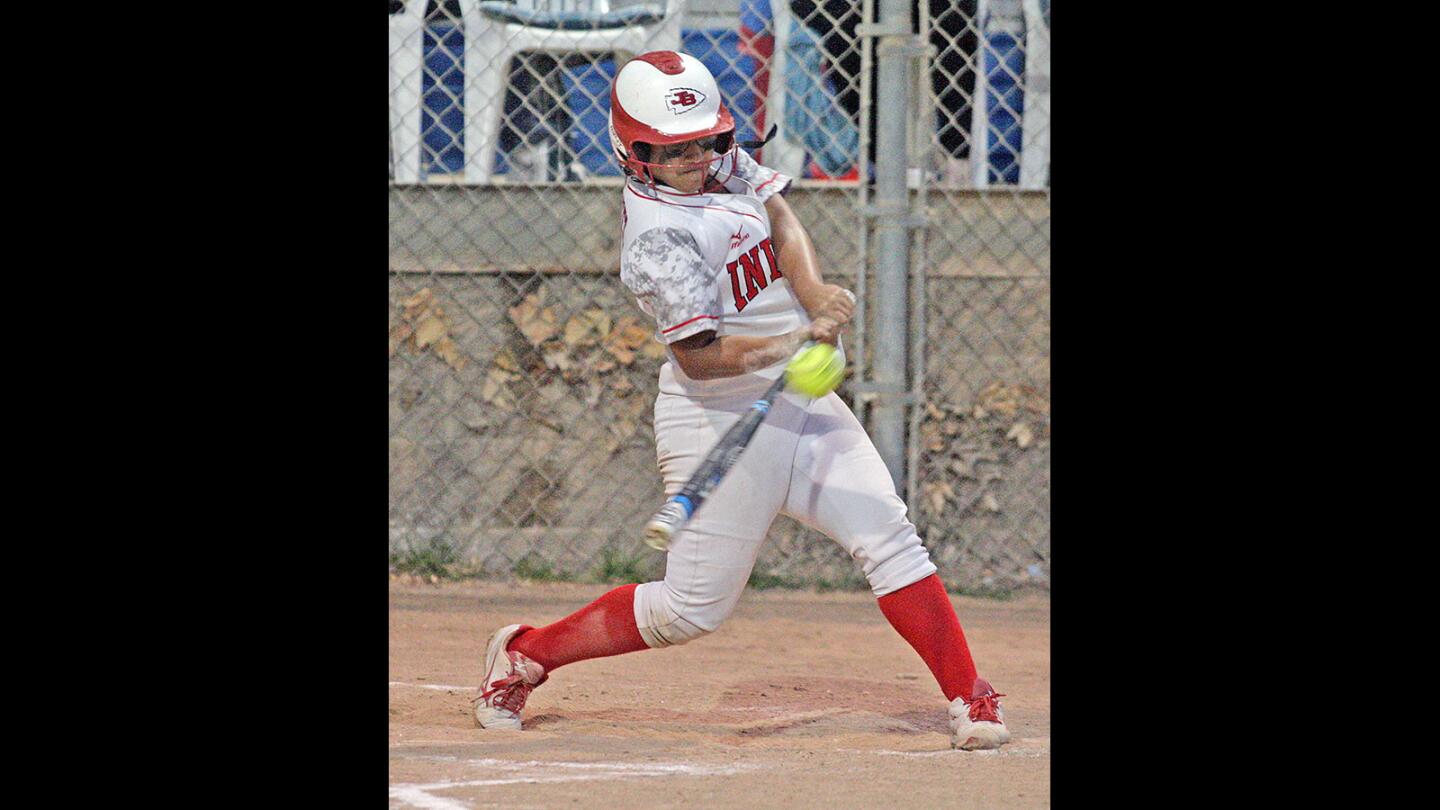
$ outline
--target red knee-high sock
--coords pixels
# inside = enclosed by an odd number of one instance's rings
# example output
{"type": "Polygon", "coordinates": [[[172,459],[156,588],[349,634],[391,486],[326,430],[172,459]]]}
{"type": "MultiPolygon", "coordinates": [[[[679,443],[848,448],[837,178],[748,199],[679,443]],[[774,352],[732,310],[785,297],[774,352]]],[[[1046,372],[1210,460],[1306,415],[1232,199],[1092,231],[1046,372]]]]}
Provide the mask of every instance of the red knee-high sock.
{"type": "Polygon", "coordinates": [[[546,626],[523,631],[509,643],[508,649],[519,652],[541,664],[547,673],[567,664],[587,659],[610,656],[646,649],[647,645],[639,633],[633,611],[634,592],[638,585],[629,584],[610,591],[575,613],[546,626]]]}
{"type": "Polygon", "coordinates": [[[920,655],[938,682],[947,700],[953,700],[957,697],[970,698],[977,673],[962,628],[938,574],[933,574],[899,590],[878,598],[879,607],[892,626],[920,655]]]}

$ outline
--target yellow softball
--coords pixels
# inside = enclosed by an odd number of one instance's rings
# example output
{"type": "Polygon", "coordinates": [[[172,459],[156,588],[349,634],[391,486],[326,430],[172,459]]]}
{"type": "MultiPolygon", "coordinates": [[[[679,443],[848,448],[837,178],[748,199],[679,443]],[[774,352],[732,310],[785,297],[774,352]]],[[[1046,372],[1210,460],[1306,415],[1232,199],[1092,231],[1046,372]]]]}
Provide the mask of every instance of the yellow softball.
{"type": "Polygon", "coordinates": [[[822,397],[834,390],[842,380],[844,371],[844,363],[835,346],[822,342],[818,342],[797,353],[786,367],[787,385],[788,389],[813,397],[822,397]]]}

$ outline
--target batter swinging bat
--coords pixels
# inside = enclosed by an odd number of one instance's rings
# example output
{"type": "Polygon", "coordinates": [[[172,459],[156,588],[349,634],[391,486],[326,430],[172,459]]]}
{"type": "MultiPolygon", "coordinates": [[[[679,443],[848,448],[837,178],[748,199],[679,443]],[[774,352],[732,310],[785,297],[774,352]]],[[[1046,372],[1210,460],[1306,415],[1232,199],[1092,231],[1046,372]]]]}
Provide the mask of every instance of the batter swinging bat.
{"type": "Polygon", "coordinates": [[[646,544],[658,550],[665,551],[671,539],[689,519],[722,480],[748,445],[757,428],[766,416],[774,398],[785,385],[786,377],[783,373],[734,425],[722,436],[678,494],[670,498],[645,526],[643,538],[646,544]]]}

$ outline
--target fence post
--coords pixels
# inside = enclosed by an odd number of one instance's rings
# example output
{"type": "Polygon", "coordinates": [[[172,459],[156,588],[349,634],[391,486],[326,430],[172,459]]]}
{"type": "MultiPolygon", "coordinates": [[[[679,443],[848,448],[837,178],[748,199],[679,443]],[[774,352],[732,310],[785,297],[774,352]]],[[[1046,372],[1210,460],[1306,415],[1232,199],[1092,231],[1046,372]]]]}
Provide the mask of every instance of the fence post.
{"type": "Polygon", "coordinates": [[[908,382],[910,231],[920,223],[911,212],[907,182],[910,172],[910,127],[912,119],[912,64],[924,49],[911,31],[911,10],[908,0],[880,0],[877,25],[863,26],[858,33],[877,37],[878,78],[875,90],[876,117],[875,202],[863,212],[873,223],[876,245],[872,366],[871,383],[865,387],[873,402],[868,411],[867,427],[901,494],[906,491],[906,406],[912,398],[908,382]]]}

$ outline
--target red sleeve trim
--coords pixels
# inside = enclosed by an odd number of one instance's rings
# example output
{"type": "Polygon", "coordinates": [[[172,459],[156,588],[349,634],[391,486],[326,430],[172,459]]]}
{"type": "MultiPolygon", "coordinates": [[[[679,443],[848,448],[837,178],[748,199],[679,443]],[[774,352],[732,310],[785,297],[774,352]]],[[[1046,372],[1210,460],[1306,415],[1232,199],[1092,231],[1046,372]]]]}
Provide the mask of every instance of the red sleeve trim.
{"type": "Polygon", "coordinates": [[[662,330],[662,334],[667,334],[683,327],[696,321],[707,318],[718,320],[718,316],[702,315],[685,321],[669,328],[662,330]]]}

